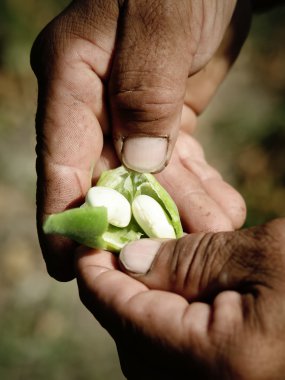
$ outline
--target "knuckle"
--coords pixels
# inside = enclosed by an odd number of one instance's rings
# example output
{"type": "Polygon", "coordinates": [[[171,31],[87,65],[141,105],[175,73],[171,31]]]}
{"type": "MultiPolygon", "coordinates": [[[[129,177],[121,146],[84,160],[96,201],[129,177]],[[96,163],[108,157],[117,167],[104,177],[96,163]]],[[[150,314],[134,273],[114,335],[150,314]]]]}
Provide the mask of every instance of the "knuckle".
{"type": "Polygon", "coordinates": [[[264,226],[265,234],[271,243],[271,244],[274,242],[278,245],[280,253],[285,254],[285,248],[284,250],[285,242],[285,218],[280,218],[269,222],[264,226]]]}
{"type": "Polygon", "coordinates": [[[120,92],[116,94],[116,103],[119,109],[123,111],[130,111],[137,114],[139,120],[141,118],[149,121],[166,118],[170,116],[173,111],[174,105],[174,101],[168,99],[168,94],[163,90],[156,93],[155,90],[149,89],[138,89],[126,90],[120,92]]]}
{"type": "Polygon", "coordinates": [[[285,220],[278,219],[263,225],[235,232],[219,233],[216,240],[220,240],[218,245],[220,246],[215,259],[216,271],[216,281],[220,289],[228,289],[234,287],[243,292],[248,292],[258,294],[262,288],[284,288],[285,248],[284,250],[285,240],[284,230],[285,220]]]}
{"type": "Polygon", "coordinates": [[[177,240],[173,248],[173,252],[170,263],[170,286],[176,293],[181,294],[187,299],[192,301],[201,298],[201,286],[204,269],[208,256],[208,252],[207,247],[210,243],[214,234],[208,233],[206,234],[200,233],[198,234],[191,234],[177,240]]]}
{"type": "Polygon", "coordinates": [[[216,295],[218,291],[230,289],[238,289],[243,292],[255,293],[258,289],[275,287],[284,289],[285,241],[284,226],[285,220],[279,219],[262,226],[236,232],[206,233],[190,234],[176,241],[169,261],[169,285],[171,289],[182,295],[189,300],[212,300],[216,295]]]}
{"type": "Polygon", "coordinates": [[[129,122],[148,123],[159,123],[161,127],[164,122],[166,127],[169,126],[169,119],[176,116],[177,111],[183,106],[183,92],[178,90],[166,83],[161,83],[153,73],[146,78],[142,73],[134,73],[131,80],[126,78],[122,81],[116,81],[116,88],[111,88],[111,100],[114,111],[120,115],[120,119],[124,121],[127,125],[129,122]],[[145,81],[141,78],[144,77],[145,81]]]}
{"type": "Polygon", "coordinates": [[[284,275],[285,261],[285,218],[280,218],[272,221],[268,223],[263,227],[264,235],[263,242],[268,264],[271,270],[271,275],[275,278],[279,278],[283,279],[284,275]]]}
{"type": "Polygon", "coordinates": [[[248,258],[250,264],[256,265],[260,262],[260,269],[264,268],[265,273],[270,272],[274,273],[281,263],[282,263],[281,258],[285,256],[285,248],[284,250],[285,238],[284,229],[285,223],[285,219],[276,219],[264,225],[254,227],[246,231],[242,232],[244,239],[245,243],[248,244],[249,249],[248,250],[250,254],[248,258]]]}

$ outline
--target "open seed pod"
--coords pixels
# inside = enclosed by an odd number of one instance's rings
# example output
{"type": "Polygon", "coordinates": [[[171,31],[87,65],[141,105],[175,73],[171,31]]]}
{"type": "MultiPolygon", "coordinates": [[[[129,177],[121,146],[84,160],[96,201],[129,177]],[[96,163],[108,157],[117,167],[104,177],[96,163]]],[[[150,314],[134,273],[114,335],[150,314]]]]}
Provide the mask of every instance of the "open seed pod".
{"type": "Polygon", "coordinates": [[[142,237],[161,238],[178,238],[182,236],[183,232],[177,207],[168,193],[151,174],[133,172],[122,166],[115,169],[103,172],[96,186],[90,188],[86,196],[85,203],[79,208],[65,211],[61,213],[50,215],[46,220],[43,227],[45,233],[52,233],[64,235],[81,244],[94,248],[100,248],[115,252],[119,252],[125,244],[142,237]]]}

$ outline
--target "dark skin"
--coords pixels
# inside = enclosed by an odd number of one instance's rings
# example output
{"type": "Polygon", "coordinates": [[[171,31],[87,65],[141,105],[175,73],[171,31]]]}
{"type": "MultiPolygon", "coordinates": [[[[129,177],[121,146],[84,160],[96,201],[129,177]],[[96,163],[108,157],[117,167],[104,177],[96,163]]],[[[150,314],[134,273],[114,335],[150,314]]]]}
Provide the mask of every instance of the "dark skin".
{"type": "Polygon", "coordinates": [[[285,349],[285,248],[285,220],[280,219],[262,226],[236,232],[204,233],[190,234],[177,241],[171,240],[161,243],[147,270],[145,264],[139,265],[136,258],[144,255],[144,260],[151,251],[143,240],[132,243],[121,252],[119,263],[110,253],[88,250],[80,252],[77,258],[78,282],[82,301],[112,336],[116,342],[123,372],[128,379],[226,379],[273,380],[284,379],[285,367],[284,355],[285,349]]]}
{"type": "MultiPolygon", "coordinates": [[[[250,7],[247,1],[225,0],[214,3],[210,0],[202,1],[151,1],[80,0],[72,2],[70,6],[44,29],[35,42],[31,56],[32,67],[38,78],[39,94],[36,124],[37,130],[37,212],[39,237],[48,272],[58,280],[66,281],[74,278],[73,257],[74,245],[65,239],[43,236],[42,223],[45,216],[79,204],[83,199],[91,183],[95,182],[102,170],[119,165],[119,159],[130,164],[139,156],[144,159],[150,156],[150,142],[162,136],[167,145],[164,157],[151,171],[159,171],[170,161],[166,169],[159,174],[159,179],[172,194],[178,205],[187,204],[193,210],[191,218],[186,211],[182,217],[186,231],[212,231],[231,230],[241,226],[245,217],[245,204],[240,195],[231,187],[223,181],[219,173],[206,162],[202,150],[189,134],[195,128],[198,116],[205,108],[234,61],[246,37],[250,21],[250,7]],[[131,150],[128,138],[142,136],[150,138],[145,148],[131,150]],[[176,188],[184,190],[177,194],[176,188]]],[[[154,153],[160,150],[157,146],[154,153]]]]}
{"type": "Polygon", "coordinates": [[[37,118],[38,226],[40,242],[49,273],[58,280],[70,280],[76,275],[82,301],[113,337],[117,345],[123,371],[128,379],[282,379],[284,372],[284,271],[284,220],[277,220],[266,225],[243,231],[233,231],[242,225],[245,217],[244,201],[205,160],[202,149],[190,134],[195,128],[198,116],[205,108],[236,58],[248,32],[251,15],[250,1],[245,0],[153,1],[76,0],[40,34],[32,50],[32,66],[38,78],[39,94],[37,118]],[[156,147],[155,151],[163,152],[163,157],[150,171],[161,171],[157,177],[173,196],[180,210],[185,230],[192,233],[177,241],[153,242],[138,241],[124,248],[118,260],[109,252],[80,249],[66,239],[42,236],[42,222],[46,215],[64,210],[81,202],[90,186],[102,171],[123,162],[132,168],[140,169],[144,158],[150,151],[150,141],[167,143],[165,150],[156,147]],[[147,137],[147,150],[141,143],[141,136],[147,137]],[[135,150],[129,142],[140,138],[135,150]]]}

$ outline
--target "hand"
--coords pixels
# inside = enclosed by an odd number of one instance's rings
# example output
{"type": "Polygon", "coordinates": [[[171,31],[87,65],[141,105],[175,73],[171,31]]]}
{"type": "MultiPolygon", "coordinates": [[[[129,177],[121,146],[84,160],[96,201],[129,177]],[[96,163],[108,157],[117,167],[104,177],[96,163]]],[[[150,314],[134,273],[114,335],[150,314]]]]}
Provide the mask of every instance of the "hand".
{"type": "Polygon", "coordinates": [[[118,262],[110,253],[89,251],[81,252],[77,260],[79,289],[82,301],[115,339],[123,372],[128,379],[220,379],[280,380],[284,378],[285,322],[285,219],[272,221],[266,225],[236,232],[212,233],[200,233],[188,235],[177,241],[173,240],[162,242],[147,239],[134,242],[124,248],[118,262]],[[119,271],[119,267],[124,269],[126,273],[119,271]]]}
{"type": "MultiPolygon", "coordinates": [[[[32,49],[31,63],[38,80],[39,92],[36,123],[37,133],[37,214],[39,238],[49,273],[59,280],[68,280],[74,277],[73,258],[74,244],[66,239],[43,236],[42,221],[48,214],[55,213],[79,204],[102,170],[118,165],[120,159],[129,167],[142,171],[160,171],[171,157],[180,128],[190,131],[194,128],[198,114],[204,109],[236,57],[246,37],[250,21],[250,6],[248,1],[225,0],[175,1],[156,0],[150,1],[78,0],[72,2],[65,11],[49,24],[38,37],[32,49]]],[[[219,183],[225,184],[218,180],[213,187],[209,181],[196,173],[200,164],[207,168],[204,158],[197,160],[194,152],[184,145],[183,160],[180,156],[178,140],[176,154],[173,160],[178,167],[169,167],[167,177],[171,176],[174,188],[179,188],[181,180],[176,173],[185,173],[183,187],[189,189],[188,194],[184,191],[183,204],[192,204],[197,211],[201,207],[213,216],[220,207],[225,216],[218,224],[215,218],[193,217],[188,212],[185,217],[187,226],[196,232],[202,226],[209,230],[225,230],[240,226],[244,217],[239,215],[232,220],[232,209],[244,210],[244,204],[238,195],[229,197],[235,199],[232,206],[221,199],[219,183]],[[196,201],[192,195],[191,185],[195,182],[196,201]]]]}

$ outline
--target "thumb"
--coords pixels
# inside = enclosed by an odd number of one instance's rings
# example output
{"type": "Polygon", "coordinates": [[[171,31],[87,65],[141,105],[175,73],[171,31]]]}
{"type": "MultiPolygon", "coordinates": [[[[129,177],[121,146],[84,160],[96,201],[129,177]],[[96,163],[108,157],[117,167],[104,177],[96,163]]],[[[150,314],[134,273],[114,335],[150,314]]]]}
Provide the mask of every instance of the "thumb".
{"type": "Polygon", "coordinates": [[[151,288],[174,292],[181,295],[190,301],[210,301],[220,292],[224,290],[235,290],[242,293],[247,292],[253,293],[261,285],[272,285],[272,280],[276,277],[277,263],[285,261],[279,256],[284,249],[278,248],[278,241],[281,247],[284,240],[284,220],[276,220],[266,225],[235,232],[190,234],[178,240],[169,240],[164,242],[148,239],[133,242],[123,248],[120,255],[120,262],[124,270],[130,275],[151,288]]]}
{"type": "MultiPolygon", "coordinates": [[[[156,172],[162,170],[169,159],[177,137],[188,75],[191,61],[191,56],[188,42],[182,34],[185,30],[182,19],[175,16],[175,6],[167,5],[162,1],[147,3],[145,0],[140,2],[126,2],[124,7],[119,25],[117,44],[113,63],[109,90],[114,140],[115,145],[118,155],[124,164],[131,169],[141,172],[156,172]],[[155,3],[162,4],[154,8],[155,3]]],[[[185,24],[188,19],[185,15],[185,24]]]]}

